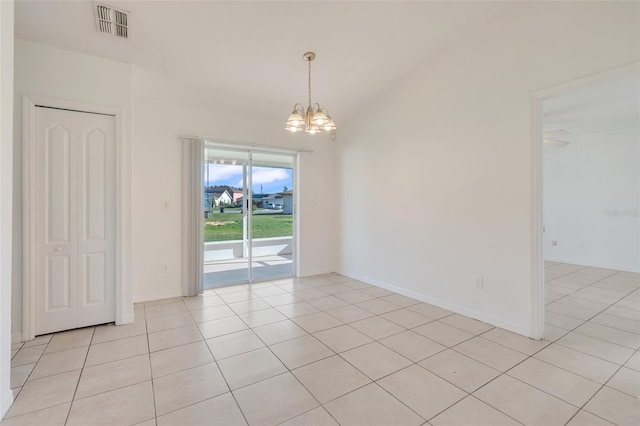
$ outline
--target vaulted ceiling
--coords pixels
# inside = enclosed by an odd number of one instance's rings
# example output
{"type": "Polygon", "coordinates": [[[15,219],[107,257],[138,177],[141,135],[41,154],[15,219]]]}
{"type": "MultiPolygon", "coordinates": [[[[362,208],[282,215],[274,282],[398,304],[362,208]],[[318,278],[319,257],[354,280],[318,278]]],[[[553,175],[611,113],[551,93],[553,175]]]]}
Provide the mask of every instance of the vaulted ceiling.
{"type": "Polygon", "coordinates": [[[429,57],[434,58],[453,41],[465,37],[511,9],[507,2],[266,2],[113,1],[107,0],[103,3],[131,12],[131,40],[125,40],[104,36],[96,31],[92,3],[88,1],[16,1],[16,37],[47,45],[135,64],[137,79],[136,96],[152,96],[214,108],[221,108],[282,119],[296,102],[306,102],[307,67],[301,55],[310,49],[318,54],[313,64],[313,98],[327,108],[338,123],[346,117],[384,92],[390,90],[429,57]]]}

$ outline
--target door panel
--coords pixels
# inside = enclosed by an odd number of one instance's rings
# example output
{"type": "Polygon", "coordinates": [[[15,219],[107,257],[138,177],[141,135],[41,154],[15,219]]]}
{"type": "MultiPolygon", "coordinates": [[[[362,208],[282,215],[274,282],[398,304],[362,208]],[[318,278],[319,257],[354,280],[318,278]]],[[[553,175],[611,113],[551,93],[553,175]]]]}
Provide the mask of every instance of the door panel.
{"type": "Polygon", "coordinates": [[[36,112],[36,150],[35,154],[36,218],[36,335],[113,321],[115,316],[115,118],[110,116],[37,107],[36,112]]]}
{"type": "Polygon", "coordinates": [[[36,108],[36,138],[37,144],[35,152],[36,221],[35,225],[36,303],[36,334],[77,327],[77,259],[75,255],[77,248],[75,241],[77,232],[73,225],[76,221],[76,174],[75,167],[77,156],[74,149],[75,141],[75,112],[43,108],[36,108]]]}
{"type": "Polygon", "coordinates": [[[77,193],[79,210],[78,219],[79,238],[78,245],[79,268],[78,279],[79,302],[78,311],[78,326],[83,326],[114,321],[115,317],[115,123],[113,117],[101,115],[79,113],[77,119],[80,163],[78,168],[80,176],[77,193]]]}

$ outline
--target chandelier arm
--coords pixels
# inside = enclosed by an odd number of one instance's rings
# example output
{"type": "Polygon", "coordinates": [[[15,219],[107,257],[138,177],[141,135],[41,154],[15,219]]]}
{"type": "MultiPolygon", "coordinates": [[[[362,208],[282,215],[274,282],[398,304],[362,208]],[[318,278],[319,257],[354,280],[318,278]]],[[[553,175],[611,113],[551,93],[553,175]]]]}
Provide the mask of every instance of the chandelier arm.
{"type": "Polygon", "coordinates": [[[309,60],[308,63],[308,91],[309,105],[310,107],[312,103],[311,88],[311,60],[309,60]]]}

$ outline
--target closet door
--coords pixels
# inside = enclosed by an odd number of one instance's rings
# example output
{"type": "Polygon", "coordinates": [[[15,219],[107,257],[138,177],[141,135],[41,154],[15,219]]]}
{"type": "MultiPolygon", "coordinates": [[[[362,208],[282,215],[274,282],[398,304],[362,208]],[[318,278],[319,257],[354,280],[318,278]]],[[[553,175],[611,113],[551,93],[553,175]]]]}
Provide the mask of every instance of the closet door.
{"type": "Polygon", "coordinates": [[[114,117],[109,116],[38,107],[36,111],[35,187],[36,199],[35,247],[36,279],[36,335],[101,323],[114,321],[115,317],[115,135],[114,117]]]}

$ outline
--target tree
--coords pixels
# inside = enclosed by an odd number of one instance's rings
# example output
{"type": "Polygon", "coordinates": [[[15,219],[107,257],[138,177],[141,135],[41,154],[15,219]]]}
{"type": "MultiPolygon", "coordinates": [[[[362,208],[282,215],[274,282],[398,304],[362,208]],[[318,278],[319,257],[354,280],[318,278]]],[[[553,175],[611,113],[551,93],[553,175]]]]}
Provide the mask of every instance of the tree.
{"type": "Polygon", "coordinates": [[[288,191],[288,187],[285,185],[283,188],[283,192],[284,192],[288,191]]]}

